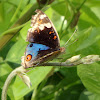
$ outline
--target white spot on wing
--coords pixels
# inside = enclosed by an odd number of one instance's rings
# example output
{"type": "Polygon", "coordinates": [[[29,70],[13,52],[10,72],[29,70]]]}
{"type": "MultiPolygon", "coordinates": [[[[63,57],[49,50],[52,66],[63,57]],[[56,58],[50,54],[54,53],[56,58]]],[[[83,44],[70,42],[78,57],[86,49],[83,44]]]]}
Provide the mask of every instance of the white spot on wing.
{"type": "Polygon", "coordinates": [[[35,25],[31,24],[32,29],[31,27],[28,31],[29,32],[34,32],[34,29],[35,31],[38,27],[40,30],[43,30],[45,27],[50,28],[52,27],[51,23],[47,23],[41,24],[36,23],[35,25]]]}
{"type": "Polygon", "coordinates": [[[44,28],[44,24],[40,24],[39,27],[40,30],[43,30],[44,28]]]}
{"type": "Polygon", "coordinates": [[[44,19],[46,16],[47,15],[44,14],[40,15],[40,19],[44,19]]]}
{"type": "Polygon", "coordinates": [[[44,26],[48,27],[46,28],[51,28],[51,24],[50,23],[46,23],[44,26]]]}

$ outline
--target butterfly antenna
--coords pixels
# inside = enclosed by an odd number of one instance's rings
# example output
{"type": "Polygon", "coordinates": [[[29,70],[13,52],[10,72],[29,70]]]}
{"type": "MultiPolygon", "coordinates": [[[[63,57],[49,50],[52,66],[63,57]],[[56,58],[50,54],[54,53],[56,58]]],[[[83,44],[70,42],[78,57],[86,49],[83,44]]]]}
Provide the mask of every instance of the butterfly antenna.
{"type": "Polygon", "coordinates": [[[77,39],[75,40],[70,44],[65,46],[68,46],[76,42],[77,41],[79,40],[77,39]]]}
{"type": "MultiPolygon", "coordinates": [[[[76,33],[77,29],[76,28],[74,32],[69,39],[65,44],[64,47],[69,45],[67,45],[68,43],[74,35],[76,33]]],[[[72,43],[70,45],[77,41],[77,39],[72,43]]]]}

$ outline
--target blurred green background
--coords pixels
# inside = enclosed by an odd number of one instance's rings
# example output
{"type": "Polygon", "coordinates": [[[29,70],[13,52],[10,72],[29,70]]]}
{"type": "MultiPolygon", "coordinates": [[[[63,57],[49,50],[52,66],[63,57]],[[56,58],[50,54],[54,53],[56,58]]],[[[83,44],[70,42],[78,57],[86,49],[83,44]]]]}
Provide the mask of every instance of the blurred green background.
{"type": "MultiPolygon", "coordinates": [[[[30,27],[31,20],[31,15],[35,14],[34,10],[38,9],[42,9],[52,21],[54,25],[58,32],[60,39],[60,45],[63,47],[66,42],[70,37],[77,27],[78,30],[74,36],[72,38],[68,44],[69,46],[66,47],[66,52],[59,57],[60,59],[54,59],[53,62],[60,62],[64,61],[70,57],[75,56],[73,55],[81,54],[82,57],[93,54],[100,55],[100,0],[36,0],[0,0],[0,93],[1,95],[2,88],[7,77],[11,72],[11,71],[20,66],[21,62],[21,56],[23,56],[25,51],[26,45],[29,43],[24,40],[26,40],[27,32],[30,27]],[[72,44],[71,44],[74,40],[78,39],[78,41],[72,44]],[[49,6],[48,4],[49,1],[49,6]]],[[[72,68],[59,67],[49,66],[37,67],[32,70],[28,73],[27,73],[32,83],[32,87],[30,89],[23,83],[21,79],[17,76],[12,81],[8,90],[8,96],[7,100],[100,100],[100,62],[99,62],[88,65],[79,65],[72,68]]]]}

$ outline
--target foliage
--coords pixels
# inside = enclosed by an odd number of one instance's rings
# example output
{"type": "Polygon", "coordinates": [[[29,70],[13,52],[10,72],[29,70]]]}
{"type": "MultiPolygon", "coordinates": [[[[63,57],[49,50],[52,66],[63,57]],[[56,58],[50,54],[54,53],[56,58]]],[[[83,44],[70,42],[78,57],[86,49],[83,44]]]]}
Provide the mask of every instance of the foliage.
{"type": "MultiPolygon", "coordinates": [[[[29,100],[30,98],[33,100],[62,100],[60,99],[67,100],[99,100],[100,98],[100,77],[99,79],[100,73],[100,62],[89,65],[79,65],[72,68],[61,68],[55,67],[57,68],[45,66],[46,67],[37,67],[32,70],[28,73],[27,73],[30,78],[32,83],[32,87],[29,89],[22,81],[18,76],[13,80],[8,90],[8,99],[15,100],[29,100]]],[[[52,21],[58,32],[60,37],[60,43],[62,47],[70,37],[76,28],[78,28],[78,30],[68,44],[69,46],[66,47],[66,53],[60,56],[61,60],[57,59],[54,59],[53,62],[57,61],[61,62],[64,61],[70,57],[75,55],[80,54],[83,56],[86,56],[92,54],[100,55],[100,12],[99,14],[100,8],[100,1],[98,0],[64,0],[55,0],[49,5],[44,6],[42,5],[44,8],[42,9],[48,16],[52,21]],[[77,38],[78,42],[74,42],[77,38]]],[[[28,21],[31,17],[32,14],[36,14],[33,12],[38,8],[38,4],[39,3],[34,0],[15,0],[3,0],[1,1],[0,2],[0,93],[1,95],[2,88],[7,77],[9,73],[17,67],[19,67],[21,63],[21,56],[23,56],[25,51],[26,45],[29,43],[25,42],[27,34],[27,31],[30,27],[30,21],[28,21]],[[28,13],[25,15],[23,14],[28,13]]]]}

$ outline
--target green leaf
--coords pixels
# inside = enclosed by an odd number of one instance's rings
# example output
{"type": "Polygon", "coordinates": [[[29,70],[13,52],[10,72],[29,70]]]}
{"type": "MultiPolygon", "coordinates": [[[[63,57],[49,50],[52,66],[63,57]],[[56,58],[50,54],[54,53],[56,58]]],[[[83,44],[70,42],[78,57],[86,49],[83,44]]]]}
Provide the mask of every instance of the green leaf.
{"type": "Polygon", "coordinates": [[[100,95],[91,93],[91,92],[85,90],[85,91],[82,92],[80,96],[79,100],[100,100],[100,95]]]}
{"type": "Polygon", "coordinates": [[[9,51],[7,55],[5,60],[11,62],[17,63],[21,64],[21,56],[25,55],[24,54],[27,43],[22,39],[21,39],[17,41],[12,47],[9,51]]]}
{"type": "Polygon", "coordinates": [[[99,35],[100,31],[100,28],[90,28],[86,30],[84,36],[82,33],[81,39],[79,36],[79,40],[81,40],[81,45],[76,49],[79,50],[80,50],[88,47],[95,43],[99,40],[100,40],[100,33],[99,35]],[[83,40],[82,41],[82,39],[83,39],[83,40]]]}
{"type": "Polygon", "coordinates": [[[87,21],[92,22],[95,26],[99,26],[100,24],[100,19],[96,16],[95,12],[92,11],[90,7],[84,5],[82,10],[84,11],[86,15],[85,18],[87,18],[87,21]]]}
{"type": "Polygon", "coordinates": [[[17,77],[14,83],[12,88],[13,90],[13,95],[14,93],[15,100],[17,100],[23,97],[24,96],[28,93],[32,91],[35,87],[37,87],[40,82],[45,78],[50,71],[51,71],[52,67],[48,67],[44,66],[46,67],[41,67],[39,68],[37,67],[32,70],[29,72],[28,73],[28,77],[29,75],[32,85],[33,86],[29,89],[23,82],[19,77],[17,77]]]}
{"type": "Polygon", "coordinates": [[[12,70],[10,66],[6,63],[0,63],[0,77],[5,76],[3,75],[10,74],[8,73],[12,71],[12,70]]]}
{"type": "Polygon", "coordinates": [[[0,3],[0,22],[3,22],[4,20],[4,8],[3,7],[4,5],[1,1],[0,3]]]}
{"type": "Polygon", "coordinates": [[[56,4],[51,5],[52,8],[61,15],[65,15],[65,11],[67,11],[67,5],[68,7],[67,2],[63,1],[59,2],[54,3],[56,4]],[[60,6],[60,7],[59,8],[59,6],[60,6]],[[63,10],[63,8],[64,8],[64,9],[63,10]]]}
{"type": "Polygon", "coordinates": [[[100,74],[100,64],[96,63],[89,65],[80,65],[77,67],[77,71],[80,78],[85,87],[90,91],[97,94],[100,94],[100,83],[99,85],[100,81],[100,76],[99,78],[100,74]]]}
{"type": "Polygon", "coordinates": [[[0,62],[0,88],[2,88],[6,79],[8,75],[12,70],[10,66],[6,63],[2,62],[1,64],[0,62]]]}
{"type": "Polygon", "coordinates": [[[21,37],[23,38],[24,42],[26,41],[27,33],[28,33],[28,29],[32,27],[30,27],[31,22],[29,20],[29,23],[22,28],[20,32],[21,37]]]}

